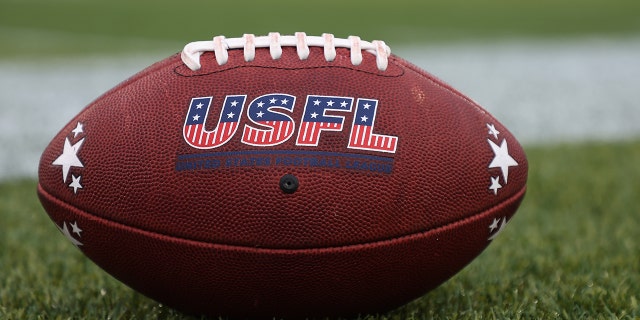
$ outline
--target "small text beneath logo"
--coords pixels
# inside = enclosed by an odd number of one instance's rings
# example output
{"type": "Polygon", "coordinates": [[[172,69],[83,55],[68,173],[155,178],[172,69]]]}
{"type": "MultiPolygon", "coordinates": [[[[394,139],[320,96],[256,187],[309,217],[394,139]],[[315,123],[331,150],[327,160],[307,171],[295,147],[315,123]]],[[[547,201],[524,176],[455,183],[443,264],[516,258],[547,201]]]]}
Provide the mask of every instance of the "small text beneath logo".
{"type": "Polygon", "coordinates": [[[175,169],[179,171],[213,170],[249,167],[300,167],[341,169],[362,171],[374,173],[391,174],[393,167],[393,158],[377,156],[332,152],[290,150],[259,150],[254,151],[226,152],[199,154],[187,154],[178,156],[175,169]]]}

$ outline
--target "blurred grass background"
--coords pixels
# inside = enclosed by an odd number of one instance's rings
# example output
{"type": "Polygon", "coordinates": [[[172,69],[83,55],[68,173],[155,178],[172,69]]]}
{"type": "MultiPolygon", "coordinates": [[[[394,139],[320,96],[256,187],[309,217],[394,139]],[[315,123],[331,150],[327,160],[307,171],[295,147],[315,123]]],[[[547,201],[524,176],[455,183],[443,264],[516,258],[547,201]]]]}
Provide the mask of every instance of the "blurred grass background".
{"type": "MultiPolygon", "coordinates": [[[[383,39],[392,47],[453,43],[590,38],[632,38],[640,35],[640,1],[509,1],[505,0],[469,1],[454,0],[340,1],[305,2],[277,0],[265,1],[158,1],[0,0],[0,61],[36,60],[42,63],[79,57],[128,55],[154,51],[168,54],[179,51],[186,42],[208,39],[220,33],[232,38],[246,33],[265,34],[273,30],[285,34],[302,31],[315,35],[327,32],[343,38],[353,33],[366,40],[383,39]]],[[[640,318],[640,199],[640,144],[636,136],[625,141],[525,146],[530,160],[529,192],[520,210],[503,234],[478,259],[447,283],[407,306],[383,315],[361,315],[366,319],[391,319],[598,318],[631,319],[640,318]]],[[[139,295],[102,272],[61,236],[40,206],[35,195],[35,181],[31,178],[0,182],[0,319],[105,319],[178,319],[186,316],[139,295]]]]}
{"type": "Polygon", "coordinates": [[[354,33],[367,40],[382,39],[391,45],[406,44],[427,44],[436,41],[486,40],[495,38],[606,36],[636,35],[640,27],[640,2],[629,0],[606,2],[597,0],[527,1],[490,0],[486,1],[440,0],[425,1],[417,0],[379,0],[357,1],[325,0],[321,2],[281,0],[257,1],[215,1],[187,0],[183,1],[151,0],[127,1],[23,0],[1,0],[0,5],[0,39],[2,56],[33,56],[44,57],[62,54],[112,53],[132,50],[165,49],[179,50],[185,42],[208,39],[221,33],[229,37],[240,37],[243,33],[266,34],[272,31],[288,34],[302,30],[313,36],[326,32],[343,38],[354,33]]]}

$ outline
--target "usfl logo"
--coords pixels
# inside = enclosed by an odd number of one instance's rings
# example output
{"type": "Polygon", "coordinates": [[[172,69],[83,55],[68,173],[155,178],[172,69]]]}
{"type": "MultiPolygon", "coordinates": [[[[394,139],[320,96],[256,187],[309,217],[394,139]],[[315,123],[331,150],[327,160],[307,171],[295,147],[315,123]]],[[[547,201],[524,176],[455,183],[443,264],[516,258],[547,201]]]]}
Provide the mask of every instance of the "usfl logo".
{"type": "MultiPolygon", "coordinates": [[[[355,113],[351,127],[350,136],[347,148],[388,153],[395,153],[398,143],[398,137],[373,133],[379,100],[349,97],[310,95],[306,97],[303,114],[298,125],[291,116],[296,103],[296,96],[280,93],[273,93],[257,97],[248,104],[246,115],[251,124],[246,124],[242,129],[241,142],[250,146],[265,147],[278,145],[292,139],[297,124],[298,132],[294,143],[298,146],[317,146],[323,132],[332,131],[344,131],[346,117],[340,114],[351,113],[355,104],[355,113]]],[[[224,98],[222,109],[215,129],[210,131],[205,129],[205,122],[211,108],[213,97],[198,97],[191,100],[183,128],[183,135],[186,142],[194,148],[203,149],[214,149],[226,144],[234,137],[239,128],[240,117],[243,113],[247,99],[247,95],[229,95],[224,98]]]]}

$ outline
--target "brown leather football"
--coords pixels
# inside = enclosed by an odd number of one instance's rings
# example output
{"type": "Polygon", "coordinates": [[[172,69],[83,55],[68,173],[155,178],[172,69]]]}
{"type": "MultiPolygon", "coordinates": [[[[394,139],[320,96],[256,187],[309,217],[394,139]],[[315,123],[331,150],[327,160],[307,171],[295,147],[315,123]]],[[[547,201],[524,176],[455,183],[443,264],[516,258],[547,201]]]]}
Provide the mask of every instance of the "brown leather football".
{"type": "Polygon", "coordinates": [[[42,204],[60,231],[91,260],[125,284],[158,301],[188,313],[239,316],[345,315],[389,310],[423,295],[462,269],[502,231],[518,207],[526,190],[527,161],[522,148],[512,134],[484,109],[442,81],[393,54],[382,41],[365,42],[356,37],[338,39],[327,33],[317,38],[300,33],[288,37],[274,33],[264,37],[218,38],[188,44],[181,53],[156,63],[112,89],[87,106],[56,135],[40,158],[38,193],[42,204]]]}

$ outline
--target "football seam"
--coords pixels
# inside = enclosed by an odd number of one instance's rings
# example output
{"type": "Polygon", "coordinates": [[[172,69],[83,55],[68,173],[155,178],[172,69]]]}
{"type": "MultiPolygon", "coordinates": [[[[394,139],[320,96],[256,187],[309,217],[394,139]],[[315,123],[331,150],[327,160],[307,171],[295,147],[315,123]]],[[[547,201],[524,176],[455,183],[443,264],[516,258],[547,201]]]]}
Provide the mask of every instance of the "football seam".
{"type": "Polygon", "coordinates": [[[372,72],[360,69],[343,66],[323,66],[301,67],[293,67],[289,68],[285,67],[266,66],[256,65],[242,65],[226,68],[222,70],[212,71],[211,72],[188,75],[177,69],[181,68],[186,66],[184,64],[180,64],[173,69],[174,73],[180,76],[189,78],[196,77],[205,76],[237,69],[244,68],[260,68],[264,69],[287,70],[291,71],[302,70],[325,69],[336,68],[354,71],[363,73],[371,75],[379,76],[387,78],[397,78],[403,76],[405,73],[403,68],[399,68],[400,72],[397,74],[393,74],[389,75],[377,73],[372,72]]]}
{"type": "MultiPolygon", "coordinates": [[[[146,78],[151,74],[160,69],[164,67],[168,63],[163,60],[156,62],[140,71],[132,75],[128,78],[118,83],[113,87],[104,93],[100,95],[93,100],[82,109],[81,113],[83,112],[91,106],[102,100],[106,97],[115,92],[125,89],[130,86],[146,78]]],[[[79,115],[72,119],[69,123],[73,123],[79,115]]],[[[178,57],[178,54],[174,54],[168,58],[174,57],[178,57]]]]}
{"type": "Polygon", "coordinates": [[[469,103],[479,112],[484,115],[488,116],[497,121],[493,116],[489,113],[478,103],[469,97],[463,94],[446,83],[442,80],[422,70],[418,67],[412,64],[405,60],[400,58],[399,63],[404,67],[409,70],[414,72],[419,76],[427,80],[438,87],[445,90],[454,95],[464,100],[469,103]]]}
{"type": "MultiPolygon", "coordinates": [[[[235,250],[249,252],[270,252],[288,254],[292,254],[304,252],[344,251],[354,249],[376,247],[421,237],[429,233],[435,233],[447,229],[455,228],[456,225],[463,224],[479,219],[514,203],[522,199],[526,191],[526,184],[515,193],[499,203],[491,207],[474,214],[458,220],[449,222],[443,225],[426,230],[363,243],[359,243],[322,247],[296,248],[275,248],[251,246],[208,242],[170,235],[131,226],[99,216],[90,213],[67,203],[45,190],[39,182],[38,187],[38,192],[49,201],[54,202],[57,206],[65,208],[70,214],[84,216],[85,219],[100,221],[97,223],[110,225],[115,228],[124,229],[153,238],[163,238],[171,242],[186,242],[203,247],[219,247],[228,250],[235,250]]],[[[53,222],[57,225],[57,221],[53,222]]]]}

